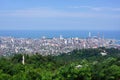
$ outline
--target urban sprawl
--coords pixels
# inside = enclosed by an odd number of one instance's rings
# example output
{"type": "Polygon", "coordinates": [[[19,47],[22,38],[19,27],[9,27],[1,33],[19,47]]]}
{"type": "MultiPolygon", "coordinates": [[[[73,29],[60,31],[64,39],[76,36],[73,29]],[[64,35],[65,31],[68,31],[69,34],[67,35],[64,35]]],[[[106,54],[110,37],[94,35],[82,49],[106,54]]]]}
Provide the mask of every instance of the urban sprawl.
{"type": "Polygon", "coordinates": [[[75,49],[79,49],[96,48],[101,47],[112,48],[116,48],[120,49],[120,44],[116,44],[117,40],[113,39],[105,39],[98,36],[91,36],[91,34],[90,32],[88,37],[83,39],[84,38],[77,38],[79,37],[73,38],[64,38],[61,36],[58,38],[48,38],[44,37],[37,39],[26,38],[22,38],[6,37],[0,37],[0,55],[5,55],[3,56],[10,55],[15,53],[19,53],[32,54],[38,53],[42,55],[49,55],[51,54],[56,55],[62,53],[67,53],[75,49]]]}

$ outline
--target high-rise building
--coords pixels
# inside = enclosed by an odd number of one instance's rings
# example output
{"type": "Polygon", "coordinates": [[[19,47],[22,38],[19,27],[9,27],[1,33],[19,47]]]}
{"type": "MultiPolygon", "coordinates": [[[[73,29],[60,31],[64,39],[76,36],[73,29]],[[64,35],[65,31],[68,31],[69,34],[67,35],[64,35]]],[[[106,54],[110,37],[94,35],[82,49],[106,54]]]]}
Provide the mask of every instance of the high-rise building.
{"type": "Polygon", "coordinates": [[[63,37],[64,36],[60,35],[60,39],[63,39],[63,37]]]}
{"type": "Polygon", "coordinates": [[[88,37],[91,37],[91,33],[90,31],[88,37]]]}

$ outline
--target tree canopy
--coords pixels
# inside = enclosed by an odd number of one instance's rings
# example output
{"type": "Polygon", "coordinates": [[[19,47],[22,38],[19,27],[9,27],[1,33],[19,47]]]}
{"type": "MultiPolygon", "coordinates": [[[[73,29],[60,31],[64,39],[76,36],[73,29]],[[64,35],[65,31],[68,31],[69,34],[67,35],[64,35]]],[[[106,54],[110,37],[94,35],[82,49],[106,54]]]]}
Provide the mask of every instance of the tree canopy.
{"type": "Polygon", "coordinates": [[[112,48],[110,49],[102,48],[98,48],[96,49],[89,49],[73,50],[72,52],[60,54],[61,55],[53,56],[54,55],[43,56],[38,53],[33,55],[24,54],[15,54],[10,56],[1,56],[0,59],[0,80],[119,80],[120,78],[120,50],[112,48]],[[103,56],[99,53],[103,51],[103,50],[106,51],[107,55],[103,56]],[[22,56],[24,55],[25,59],[25,65],[22,64],[22,56]]]}

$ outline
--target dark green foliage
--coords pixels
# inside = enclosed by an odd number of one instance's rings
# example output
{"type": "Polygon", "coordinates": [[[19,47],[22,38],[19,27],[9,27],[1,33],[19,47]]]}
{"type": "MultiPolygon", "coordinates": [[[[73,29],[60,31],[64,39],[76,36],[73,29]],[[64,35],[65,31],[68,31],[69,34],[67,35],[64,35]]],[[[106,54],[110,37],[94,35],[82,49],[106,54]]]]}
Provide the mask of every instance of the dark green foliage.
{"type": "Polygon", "coordinates": [[[65,53],[57,56],[50,56],[52,55],[47,56],[43,56],[37,53],[38,54],[30,55],[24,54],[25,58],[25,65],[22,64],[22,54],[16,54],[12,56],[6,57],[1,56],[0,61],[0,80],[119,80],[120,78],[120,50],[112,48],[110,49],[103,48],[99,48],[97,49],[91,49],[73,50],[73,51],[66,54],[65,53]],[[104,50],[106,51],[108,55],[104,56],[103,56],[99,53],[102,51],[104,50]]]}

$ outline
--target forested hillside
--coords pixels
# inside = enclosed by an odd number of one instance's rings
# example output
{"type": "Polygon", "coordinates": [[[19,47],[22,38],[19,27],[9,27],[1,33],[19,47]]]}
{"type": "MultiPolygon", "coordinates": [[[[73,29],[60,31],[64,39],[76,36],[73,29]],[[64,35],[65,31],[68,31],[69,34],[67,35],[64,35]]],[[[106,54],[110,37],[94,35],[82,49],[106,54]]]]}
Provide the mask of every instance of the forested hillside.
{"type": "Polygon", "coordinates": [[[120,50],[112,48],[111,49],[99,48],[97,49],[90,49],[74,50],[71,52],[67,53],[63,53],[59,55],[55,56],[51,55],[45,56],[43,56],[38,53],[34,54],[34,55],[22,54],[17,54],[9,56],[1,56],[0,59],[0,80],[120,80],[120,50]],[[22,64],[22,59],[23,55],[24,55],[25,59],[25,64],[22,64]],[[102,55],[101,52],[107,53],[105,54],[107,55],[102,55]]]}

